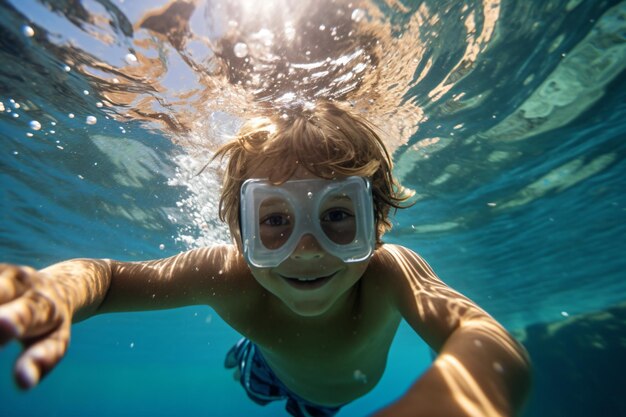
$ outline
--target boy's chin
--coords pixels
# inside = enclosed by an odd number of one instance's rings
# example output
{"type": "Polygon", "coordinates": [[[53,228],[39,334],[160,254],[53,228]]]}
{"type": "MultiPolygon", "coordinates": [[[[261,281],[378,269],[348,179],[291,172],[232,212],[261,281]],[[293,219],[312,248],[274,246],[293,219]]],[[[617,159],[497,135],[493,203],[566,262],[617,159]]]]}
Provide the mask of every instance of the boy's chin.
{"type": "Polygon", "coordinates": [[[290,305],[286,306],[295,314],[302,317],[311,317],[309,318],[321,317],[331,309],[330,306],[308,305],[296,305],[298,306],[290,305]]]}

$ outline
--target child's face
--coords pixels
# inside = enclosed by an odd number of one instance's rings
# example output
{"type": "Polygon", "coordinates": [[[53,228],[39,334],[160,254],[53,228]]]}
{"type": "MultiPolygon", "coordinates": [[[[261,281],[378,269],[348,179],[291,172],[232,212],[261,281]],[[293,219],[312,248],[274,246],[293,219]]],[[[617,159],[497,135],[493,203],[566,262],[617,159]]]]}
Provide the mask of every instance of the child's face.
{"type": "MultiPolygon", "coordinates": [[[[252,274],[262,286],[277,297],[290,309],[296,314],[304,316],[318,316],[328,312],[349,294],[349,291],[361,277],[365,271],[369,262],[369,258],[362,261],[346,263],[323,248],[313,234],[307,233],[299,237],[299,241],[288,257],[275,267],[260,267],[249,264],[252,274]]],[[[267,178],[274,164],[266,163],[252,173],[250,178],[267,178]]],[[[317,177],[304,169],[299,168],[289,180],[317,179],[317,177]]]]}

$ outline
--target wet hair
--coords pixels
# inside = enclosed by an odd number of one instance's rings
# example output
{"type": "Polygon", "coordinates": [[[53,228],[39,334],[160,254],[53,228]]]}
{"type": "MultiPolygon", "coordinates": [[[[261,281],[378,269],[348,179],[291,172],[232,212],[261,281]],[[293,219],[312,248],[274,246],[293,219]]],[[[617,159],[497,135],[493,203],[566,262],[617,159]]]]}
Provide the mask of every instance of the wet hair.
{"type": "Polygon", "coordinates": [[[372,188],[376,226],[376,241],[380,244],[382,235],[392,227],[388,216],[391,208],[396,209],[406,207],[406,200],[413,195],[398,184],[392,174],[392,160],[375,127],[358,115],[354,114],[336,103],[321,102],[307,108],[303,108],[271,117],[257,117],[246,122],[235,137],[216,151],[215,158],[228,160],[223,177],[222,193],[219,206],[220,219],[230,225],[231,231],[239,231],[239,209],[240,189],[243,182],[251,177],[252,173],[263,164],[272,163],[274,168],[268,180],[278,185],[288,180],[300,166],[318,177],[332,179],[338,176],[360,176],[369,178],[372,188]]]}

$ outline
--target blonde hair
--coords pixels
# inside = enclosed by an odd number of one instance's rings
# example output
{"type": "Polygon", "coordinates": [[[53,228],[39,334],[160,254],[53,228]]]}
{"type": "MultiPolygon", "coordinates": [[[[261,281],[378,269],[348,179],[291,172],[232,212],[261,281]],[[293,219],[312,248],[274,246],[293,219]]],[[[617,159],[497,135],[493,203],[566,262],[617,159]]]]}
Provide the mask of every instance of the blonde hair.
{"type": "Polygon", "coordinates": [[[214,158],[228,158],[219,206],[220,216],[234,231],[238,231],[240,189],[243,182],[261,165],[269,161],[276,161],[275,168],[268,179],[278,185],[288,180],[299,166],[318,177],[332,179],[338,176],[362,176],[370,179],[373,194],[377,242],[381,243],[381,236],[392,227],[388,217],[390,208],[404,208],[403,203],[412,196],[397,183],[392,174],[392,162],[384,144],[373,126],[363,118],[332,102],[320,102],[311,109],[302,109],[282,116],[253,118],[244,124],[235,138],[218,149],[214,158]]]}

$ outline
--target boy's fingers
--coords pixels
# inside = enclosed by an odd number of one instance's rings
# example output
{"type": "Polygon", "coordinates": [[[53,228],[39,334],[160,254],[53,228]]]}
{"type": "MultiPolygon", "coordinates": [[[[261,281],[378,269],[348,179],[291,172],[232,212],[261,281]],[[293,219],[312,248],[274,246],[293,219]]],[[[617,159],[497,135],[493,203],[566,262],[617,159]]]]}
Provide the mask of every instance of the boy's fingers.
{"type": "Polygon", "coordinates": [[[59,362],[66,352],[69,343],[70,327],[69,323],[63,323],[59,328],[42,338],[37,339],[36,341],[27,343],[25,351],[22,353],[15,366],[15,376],[17,384],[24,389],[29,389],[37,385],[44,376],[51,371],[54,366],[59,362]]]}
{"type": "Polygon", "coordinates": [[[0,344],[3,344],[12,339],[21,339],[30,338],[39,336],[48,332],[60,324],[62,317],[57,308],[56,303],[47,297],[40,293],[32,292],[13,301],[0,306],[0,344]]]}
{"type": "Polygon", "coordinates": [[[0,264],[0,304],[8,302],[22,295],[29,287],[30,278],[38,272],[31,268],[5,264],[0,264]]]}

